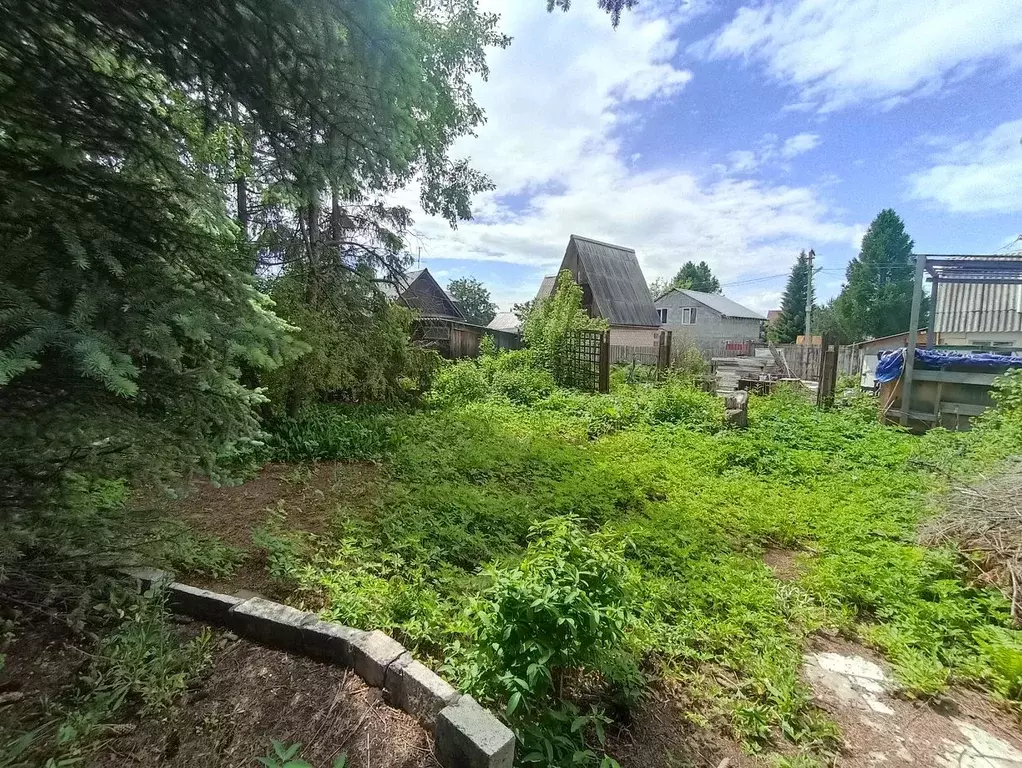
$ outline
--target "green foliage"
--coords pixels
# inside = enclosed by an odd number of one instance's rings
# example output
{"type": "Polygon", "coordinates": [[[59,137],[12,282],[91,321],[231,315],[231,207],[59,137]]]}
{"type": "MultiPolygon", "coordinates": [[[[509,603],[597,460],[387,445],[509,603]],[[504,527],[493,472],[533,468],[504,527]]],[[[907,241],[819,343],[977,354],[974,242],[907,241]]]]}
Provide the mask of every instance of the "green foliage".
{"type": "Polygon", "coordinates": [[[781,343],[794,343],[798,336],[805,334],[805,323],[806,295],[808,287],[809,259],[804,249],[799,255],[788,279],[782,299],[781,315],[769,328],[772,340],[781,343]]]}
{"type": "Polygon", "coordinates": [[[1009,415],[1013,416],[1022,414],[1022,368],[1015,368],[1007,371],[995,380],[991,391],[991,395],[995,401],[999,412],[1003,415],[1009,415]]]}
{"type": "Polygon", "coordinates": [[[434,378],[431,394],[431,401],[439,404],[458,405],[482,399],[486,396],[488,389],[484,373],[478,363],[472,360],[463,360],[443,366],[434,378]]]}
{"type": "Polygon", "coordinates": [[[284,419],[273,425],[273,432],[268,444],[269,453],[274,460],[293,462],[323,460],[376,461],[386,453],[390,437],[390,426],[394,420],[393,413],[374,406],[331,406],[320,405],[306,408],[295,418],[284,419]]]}
{"type": "MultiPolygon", "coordinates": [[[[302,745],[298,743],[287,745],[275,739],[271,739],[271,752],[265,756],[256,758],[257,762],[266,768],[314,768],[311,764],[299,756],[302,745]]],[[[346,768],[348,763],[346,753],[343,753],[331,762],[332,768],[346,768]]]]}
{"type": "MultiPolygon", "coordinates": [[[[631,694],[642,683],[636,665],[621,662],[629,614],[631,575],[625,562],[622,544],[601,533],[586,534],[576,518],[554,518],[533,527],[524,557],[516,566],[493,569],[487,574],[493,583],[469,609],[468,650],[455,666],[464,688],[484,701],[501,704],[521,743],[521,762],[558,766],[595,764],[608,720],[597,707],[584,713],[562,697],[564,678],[575,670],[601,673],[609,682],[624,684],[631,694]]],[[[450,651],[456,659],[462,651],[459,643],[450,651]]]]}
{"type": "Polygon", "coordinates": [[[968,581],[964,563],[951,550],[921,547],[915,530],[929,511],[927,498],[949,473],[960,482],[1016,450],[1022,430],[1010,410],[984,418],[971,433],[934,432],[920,439],[878,423],[873,400],[857,397],[821,412],[793,389],[751,399],[748,430],[721,430],[722,402],[673,377],[658,387],[620,384],[610,396],[556,389],[524,406],[492,391],[496,371],[527,367],[531,349],[464,362],[482,378],[479,398],[439,403],[429,411],[394,413],[382,453],[387,473],[373,515],[340,513],[328,535],[312,537],[287,530],[286,517],[259,535],[273,572],[327,616],[355,626],[385,628],[429,660],[452,659],[465,686],[502,706],[531,757],[542,763],[597,760],[605,718],[628,704],[642,683],[633,663],[640,655],[687,687],[702,717],[723,717],[749,749],[766,750],[781,739],[794,744],[805,761],[831,753],[840,742],[835,727],[816,707],[799,673],[806,637],[822,626],[840,630],[885,653],[910,694],[929,695],[955,683],[983,684],[1017,701],[1017,630],[1011,630],[1009,604],[997,590],[968,581]],[[632,613],[621,639],[601,606],[595,625],[580,624],[579,613],[591,599],[632,613]],[[765,548],[791,549],[800,577],[782,583],[762,561],[765,548]],[[530,678],[528,658],[555,649],[530,678]],[[641,580],[641,599],[632,599],[627,572],[641,580]],[[584,597],[571,599],[575,577],[586,582],[584,597]],[[588,585],[589,572],[605,573],[607,581],[588,585]],[[578,696],[580,680],[601,683],[578,696]],[[588,559],[610,563],[592,572],[588,559]],[[475,598],[474,609],[466,616],[461,606],[475,598]]]}
{"type": "Polygon", "coordinates": [[[297,338],[308,350],[299,358],[264,377],[275,413],[296,416],[301,409],[328,398],[351,402],[376,402],[394,399],[399,393],[399,378],[410,368],[409,339],[412,315],[408,309],[387,301],[380,293],[356,277],[343,273],[329,281],[321,277],[319,290],[329,292],[330,301],[317,306],[307,300],[305,279],[298,269],[273,280],[270,289],[277,312],[300,329],[297,338]]]}
{"type": "MultiPolygon", "coordinates": [[[[866,338],[881,337],[905,331],[909,325],[914,278],[915,259],[912,252],[914,243],[905,231],[904,223],[892,209],[884,209],[875,218],[863,238],[859,255],[851,261],[847,269],[845,286],[834,303],[834,310],[850,341],[856,342],[866,338]]],[[[925,296],[919,323],[924,327],[928,314],[928,304],[925,296]]]]}
{"type": "Polygon", "coordinates": [[[178,573],[222,579],[231,576],[245,560],[244,552],[223,542],[217,537],[199,533],[180,521],[164,521],[155,526],[156,537],[148,548],[152,562],[164,564],[178,573]]]}
{"type": "Polygon", "coordinates": [[[451,280],[448,284],[447,290],[469,322],[484,326],[488,325],[496,315],[497,306],[491,301],[490,293],[480,281],[472,277],[451,280]]]}
{"type": "Polygon", "coordinates": [[[671,282],[669,288],[685,288],[696,291],[708,293],[721,293],[721,288],[719,281],[714,275],[706,262],[702,261],[697,264],[692,261],[687,261],[677,272],[671,282]]]}
{"type": "Polygon", "coordinates": [[[583,291],[567,269],[559,273],[554,294],[533,307],[524,323],[522,333],[523,339],[534,355],[538,364],[547,369],[558,383],[563,384],[569,378],[568,359],[569,342],[572,332],[586,329],[595,330],[606,329],[607,325],[604,320],[589,317],[583,308],[583,291]]]}
{"type": "Polygon", "coordinates": [[[429,401],[439,405],[460,405],[480,400],[492,395],[506,398],[512,402],[523,404],[529,404],[548,396],[556,386],[550,373],[537,365],[535,356],[531,350],[500,351],[491,350],[490,354],[484,354],[477,360],[462,360],[444,367],[435,378],[429,401]]]}

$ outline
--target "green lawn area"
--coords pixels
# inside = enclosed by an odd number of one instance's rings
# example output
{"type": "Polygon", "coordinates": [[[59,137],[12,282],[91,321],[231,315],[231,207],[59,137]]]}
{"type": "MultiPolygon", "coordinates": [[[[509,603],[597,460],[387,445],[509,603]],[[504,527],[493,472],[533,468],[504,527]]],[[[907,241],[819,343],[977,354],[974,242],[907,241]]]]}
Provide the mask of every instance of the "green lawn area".
{"type": "Polygon", "coordinates": [[[941,472],[967,473],[1011,446],[1008,427],[991,427],[967,438],[941,433],[919,438],[879,424],[867,402],[823,413],[792,391],[752,400],[747,431],[723,430],[719,400],[679,384],[659,388],[619,386],[613,395],[589,395],[559,390],[515,403],[503,396],[464,402],[462,395],[420,412],[322,408],[281,431],[276,450],[284,457],[377,460],[384,480],[372,514],[336,511],[329,535],[296,534],[288,525],[285,505],[254,536],[267,553],[270,571],[332,620],[391,631],[456,676],[472,678],[458,658],[474,638],[472,601],[506,573],[529,573],[530,528],[553,518],[567,518],[572,534],[624,552],[626,619],[615,649],[638,662],[648,674],[681,679],[694,693],[699,717],[723,716],[749,750],[793,743],[820,755],[834,744],[834,726],[813,706],[798,673],[805,639],[820,627],[840,630],[885,653],[910,695],[932,695],[955,683],[974,683],[1018,698],[1019,633],[1009,631],[1009,603],[997,589],[970,585],[965,560],[955,551],[917,545],[916,532],[946,483],[941,472]],[[797,578],[782,581],[763,560],[766,549],[794,552],[797,578]]]}

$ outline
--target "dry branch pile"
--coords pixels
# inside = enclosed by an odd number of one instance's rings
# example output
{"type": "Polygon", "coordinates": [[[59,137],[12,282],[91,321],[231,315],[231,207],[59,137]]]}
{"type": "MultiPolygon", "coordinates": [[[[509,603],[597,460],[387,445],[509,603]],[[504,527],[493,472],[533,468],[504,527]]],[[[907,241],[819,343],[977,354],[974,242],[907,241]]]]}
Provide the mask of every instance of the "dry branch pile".
{"type": "Polygon", "coordinates": [[[947,511],[927,525],[921,534],[926,544],[938,544],[951,542],[969,555],[980,570],[982,579],[1001,586],[1012,603],[1012,617],[1016,626],[1022,627],[1022,461],[1005,473],[978,486],[956,488],[947,501],[947,511]]]}

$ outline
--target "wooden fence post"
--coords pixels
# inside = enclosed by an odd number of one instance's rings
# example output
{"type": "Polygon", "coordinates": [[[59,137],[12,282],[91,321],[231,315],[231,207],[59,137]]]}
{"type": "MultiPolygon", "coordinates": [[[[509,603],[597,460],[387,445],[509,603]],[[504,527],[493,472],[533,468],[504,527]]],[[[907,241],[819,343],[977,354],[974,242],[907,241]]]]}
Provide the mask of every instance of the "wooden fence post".
{"type": "Polygon", "coordinates": [[[824,334],[821,351],[817,404],[821,408],[829,408],[833,406],[836,385],[839,348],[833,341],[833,337],[829,334],[824,334]]]}
{"type": "Polygon", "coordinates": [[[599,357],[599,365],[598,388],[600,393],[609,393],[610,344],[610,330],[603,332],[601,343],[601,353],[599,357]]]}

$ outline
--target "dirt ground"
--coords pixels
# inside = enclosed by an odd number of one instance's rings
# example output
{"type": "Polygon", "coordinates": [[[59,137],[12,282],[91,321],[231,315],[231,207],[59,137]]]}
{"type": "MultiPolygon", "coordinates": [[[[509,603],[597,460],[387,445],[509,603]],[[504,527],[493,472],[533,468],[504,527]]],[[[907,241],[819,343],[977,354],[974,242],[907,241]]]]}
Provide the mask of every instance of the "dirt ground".
{"type": "Polygon", "coordinates": [[[850,768],[871,768],[875,766],[939,766],[969,768],[1022,768],[1022,736],[1013,717],[995,707],[985,695],[965,689],[956,689],[934,701],[909,700],[899,695],[888,665],[880,657],[861,645],[837,637],[817,635],[807,650],[803,672],[814,693],[814,701],[839,724],[843,737],[843,748],[836,764],[850,768]]]}
{"type": "Polygon", "coordinates": [[[255,477],[240,485],[219,487],[205,480],[193,480],[184,498],[174,499],[150,491],[139,495],[132,504],[139,509],[155,510],[161,515],[181,520],[198,532],[214,536],[248,554],[245,561],[230,577],[218,579],[188,575],[188,583],[228,594],[256,594],[286,602],[289,595],[271,581],[261,554],[253,548],[252,533],[276,510],[285,511],[289,528],[316,534],[327,534],[340,515],[360,516],[373,514],[382,480],[379,466],[367,463],[347,463],[330,461],[304,465],[270,463],[261,468],[255,477]]]}
{"type": "Polygon", "coordinates": [[[207,766],[254,766],[255,758],[269,753],[271,737],[289,745],[302,743],[301,756],[314,766],[329,766],[338,755],[346,753],[350,768],[423,768],[437,765],[432,753],[432,742],[424,730],[407,715],[384,704],[379,690],[367,687],[354,672],[265,648],[222,632],[212,667],[197,690],[189,693],[169,716],[141,723],[135,732],[109,744],[103,756],[94,763],[97,767],[120,768],[131,765],[176,767],[207,766]]]}
{"type": "Polygon", "coordinates": [[[337,509],[342,506],[349,514],[370,514],[377,497],[380,470],[375,464],[331,462],[303,465],[271,463],[261,468],[255,477],[240,485],[218,487],[205,480],[193,480],[186,497],[174,500],[148,493],[136,500],[136,506],[153,506],[188,523],[198,531],[217,536],[230,545],[244,549],[252,547],[252,531],[266,520],[271,510],[280,509],[286,511],[289,524],[297,529],[322,534],[328,532],[337,509]]]}
{"type": "Polygon", "coordinates": [[[799,575],[796,560],[799,553],[793,550],[769,547],[765,550],[763,556],[763,561],[773,572],[776,578],[782,581],[795,581],[799,575]]]}
{"type": "MultiPolygon", "coordinates": [[[[127,711],[118,722],[105,725],[108,732],[99,751],[83,764],[100,768],[139,766],[164,768],[252,766],[271,750],[270,739],[305,745],[299,754],[316,768],[328,768],[336,756],[346,753],[350,768],[431,768],[437,766],[429,735],[407,715],[384,704],[379,690],[369,688],[353,672],[255,645],[216,628],[213,662],[168,714],[147,719],[127,711]]],[[[67,696],[88,656],[60,626],[50,623],[20,631],[7,649],[7,662],[0,677],[0,725],[12,731],[36,726],[47,700],[56,701],[67,696]]],[[[179,631],[190,636],[200,630],[198,623],[184,623],[179,631]]]]}
{"type": "Polygon", "coordinates": [[[766,768],[769,764],[765,759],[744,754],[738,742],[728,736],[724,724],[697,725],[684,715],[689,708],[686,693],[680,686],[661,681],[655,684],[647,697],[632,714],[628,724],[608,731],[608,752],[614,756],[624,768],[681,768],[691,766],[702,768],[715,768],[723,764],[732,768],[766,768]]]}

